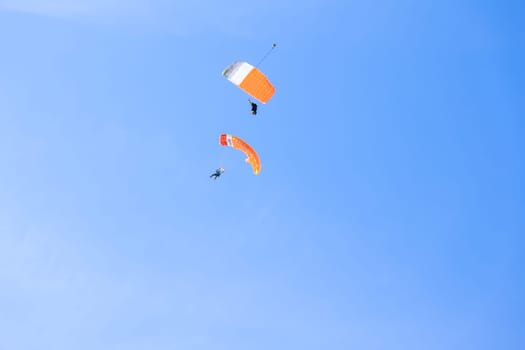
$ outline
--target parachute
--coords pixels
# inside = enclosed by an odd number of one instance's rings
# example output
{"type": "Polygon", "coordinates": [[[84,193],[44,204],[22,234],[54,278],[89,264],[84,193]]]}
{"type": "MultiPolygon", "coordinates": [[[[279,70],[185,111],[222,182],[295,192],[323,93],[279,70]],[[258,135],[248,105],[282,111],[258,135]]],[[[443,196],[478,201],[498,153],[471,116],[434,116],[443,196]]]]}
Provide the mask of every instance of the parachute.
{"type": "Polygon", "coordinates": [[[253,173],[256,175],[260,173],[261,167],[260,160],[255,150],[247,143],[243,140],[235,136],[227,134],[221,134],[219,142],[221,146],[228,146],[241,151],[248,157],[244,160],[252,166],[253,173]]]}
{"type": "Polygon", "coordinates": [[[236,61],[229,66],[223,71],[222,75],[249,95],[263,103],[267,103],[271,98],[275,91],[275,89],[266,76],[257,68],[246,62],[240,61],[236,61]]]}

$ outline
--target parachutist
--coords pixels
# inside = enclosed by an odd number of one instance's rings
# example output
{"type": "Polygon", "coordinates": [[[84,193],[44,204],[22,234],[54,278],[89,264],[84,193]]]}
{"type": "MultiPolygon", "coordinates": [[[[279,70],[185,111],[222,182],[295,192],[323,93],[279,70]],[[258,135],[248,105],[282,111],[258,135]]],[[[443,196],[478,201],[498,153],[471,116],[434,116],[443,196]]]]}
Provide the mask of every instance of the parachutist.
{"type": "Polygon", "coordinates": [[[220,178],[221,174],[226,170],[223,168],[218,168],[214,173],[210,175],[210,178],[213,178],[215,181],[219,176],[220,178]]]}
{"type": "Polygon", "coordinates": [[[251,105],[251,113],[252,115],[256,115],[257,113],[257,108],[258,108],[257,104],[253,102],[249,99],[248,100],[251,105]]]}

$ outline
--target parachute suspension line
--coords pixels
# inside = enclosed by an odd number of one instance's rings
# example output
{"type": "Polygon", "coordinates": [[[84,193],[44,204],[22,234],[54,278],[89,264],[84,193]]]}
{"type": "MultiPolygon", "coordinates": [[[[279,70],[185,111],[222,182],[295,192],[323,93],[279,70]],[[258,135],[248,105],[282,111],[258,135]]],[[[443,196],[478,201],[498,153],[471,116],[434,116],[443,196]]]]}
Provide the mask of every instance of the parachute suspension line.
{"type": "Polygon", "coordinates": [[[255,66],[257,69],[259,65],[271,54],[273,50],[277,45],[274,43],[273,43],[271,48],[268,51],[262,58],[255,66]]]}

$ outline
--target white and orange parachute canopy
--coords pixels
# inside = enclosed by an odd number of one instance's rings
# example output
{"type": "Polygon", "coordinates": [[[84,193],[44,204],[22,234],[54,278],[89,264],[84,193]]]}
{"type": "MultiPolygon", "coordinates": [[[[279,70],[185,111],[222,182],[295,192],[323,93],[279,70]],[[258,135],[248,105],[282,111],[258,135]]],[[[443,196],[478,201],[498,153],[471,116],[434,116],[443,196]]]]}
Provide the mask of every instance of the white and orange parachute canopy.
{"type": "Polygon", "coordinates": [[[247,143],[243,140],[238,137],[232,135],[226,134],[221,134],[219,142],[221,146],[228,146],[241,151],[248,157],[244,160],[252,166],[253,173],[256,175],[261,171],[261,165],[259,157],[254,149],[247,143]]]}
{"type": "Polygon", "coordinates": [[[222,73],[227,79],[247,93],[247,94],[263,103],[267,103],[271,98],[275,91],[275,89],[266,76],[257,68],[246,62],[240,61],[236,61],[226,68],[222,73]]]}

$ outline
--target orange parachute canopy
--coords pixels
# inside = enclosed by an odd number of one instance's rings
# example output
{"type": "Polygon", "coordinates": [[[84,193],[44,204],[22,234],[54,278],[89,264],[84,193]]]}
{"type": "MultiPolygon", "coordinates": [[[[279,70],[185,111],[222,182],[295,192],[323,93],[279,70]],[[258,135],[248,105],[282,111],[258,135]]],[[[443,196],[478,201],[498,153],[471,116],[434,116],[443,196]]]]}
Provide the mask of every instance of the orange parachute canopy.
{"type": "Polygon", "coordinates": [[[235,136],[227,134],[221,134],[219,142],[221,146],[228,146],[241,151],[248,157],[244,160],[251,165],[255,175],[259,174],[261,167],[260,161],[259,157],[254,149],[247,143],[243,140],[235,136]]]}
{"type": "Polygon", "coordinates": [[[222,74],[231,82],[236,85],[252,97],[263,103],[267,103],[271,98],[275,91],[275,89],[266,76],[257,68],[246,62],[240,61],[236,61],[225,69],[222,74]]]}

